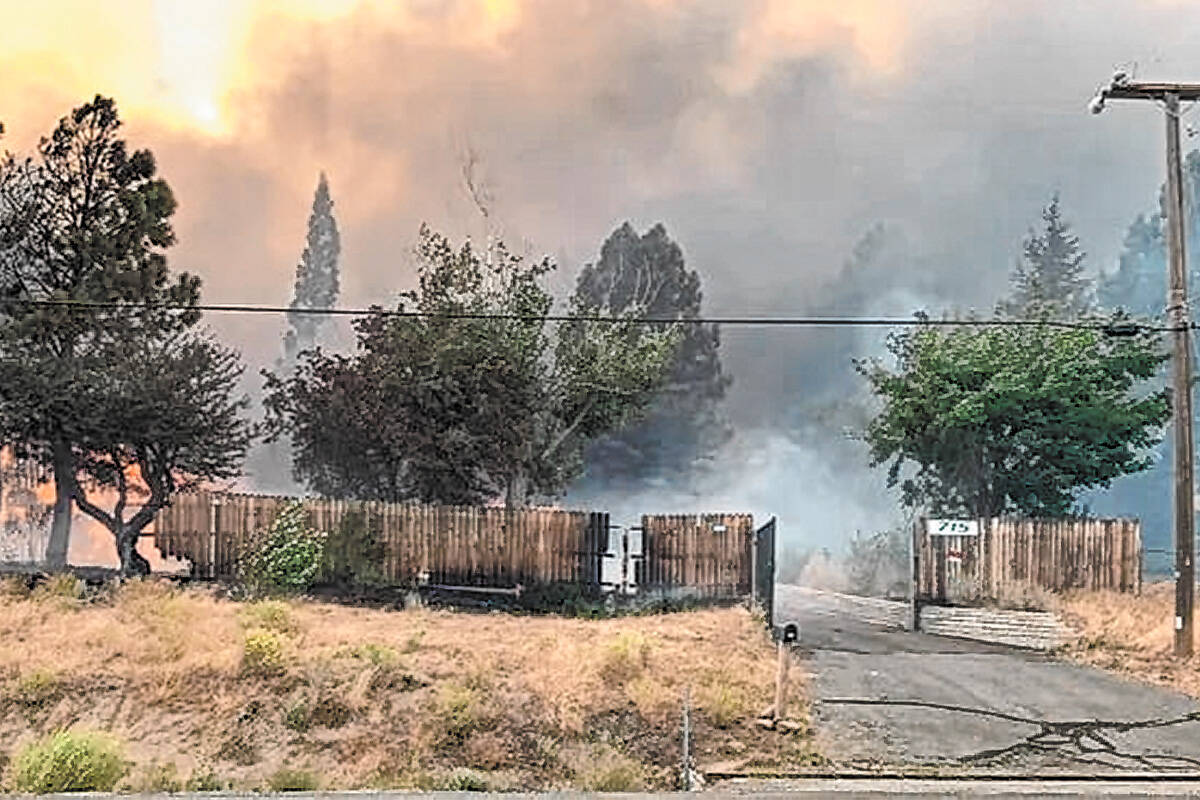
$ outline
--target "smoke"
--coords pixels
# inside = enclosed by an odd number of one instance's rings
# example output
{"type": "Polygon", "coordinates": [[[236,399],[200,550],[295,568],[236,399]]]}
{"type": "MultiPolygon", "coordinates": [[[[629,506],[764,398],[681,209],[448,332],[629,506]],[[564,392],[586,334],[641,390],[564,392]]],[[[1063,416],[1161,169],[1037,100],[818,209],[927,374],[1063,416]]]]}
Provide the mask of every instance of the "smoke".
{"type": "MultiPolygon", "coordinates": [[[[456,237],[478,231],[477,211],[461,188],[460,159],[464,140],[485,160],[495,220],[509,240],[558,257],[562,294],[610,231],[627,218],[640,230],[661,220],[703,278],[708,315],[909,314],[915,309],[990,308],[1004,289],[1021,238],[1056,189],[1088,250],[1091,270],[1111,269],[1128,220],[1154,202],[1162,174],[1161,123],[1153,108],[1116,103],[1098,119],[1086,113],[1087,99],[1118,62],[1138,61],[1140,77],[1196,78],[1200,57],[1188,35],[1200,25],[1200,7],[1184,2],[987,0],[905,0],[874,2],[604,0],[496,2],[414,0],[406,4],[365,3],[321,19],[263,12],[242,32],[236,75],[223,99],[224,133],[130,115],[130,139],[153,150],[180,200],[174,266],[201,274],[208,301],[286,304],[317,172],[325,169],[334,188],[343,242],[343,300],[348,306],[390,301],[414,279],[407,253],[422,220],[456,237]],[[884,225],[872,253],[854,255],[855,246],[878,222],[884,225]]],[[[738,437],[716,458],[718,479],[687,475],[635,498],[605,498],[614,511],[742,509],[781,517],[785,540],[836,547],[855,531],[891,525],[897,505],[866,466],[862,445],[843,435],[871,405],[849,360],[883,352],[884,330],[726,328],[722,359],[735,380],[727,403],[738,437]]],[[[231,314],[208,320],[247,357],[251,379],[278,355],[284,319],[231,314]]],[[[29,91],[11,94],[22,118],[0,111],[15,142],[21,128],[46,131],[65,105],[30,114],[29,91]]]]}

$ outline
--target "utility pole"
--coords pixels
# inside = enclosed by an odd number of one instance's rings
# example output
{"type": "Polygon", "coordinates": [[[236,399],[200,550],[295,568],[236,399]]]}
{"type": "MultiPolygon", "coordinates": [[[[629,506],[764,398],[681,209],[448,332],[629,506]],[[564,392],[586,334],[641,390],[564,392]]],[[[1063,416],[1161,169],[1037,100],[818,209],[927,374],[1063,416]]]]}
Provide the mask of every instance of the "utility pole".
{"type": "Polygon", "coordinates": [[[1107,86],[1101,87],[1089,105],[1091,111],[1098,114],[1103,110],[1107,99],[1151,100],[1163,104],[1166,120],[1167,210],[1169,256],[1169,283],[1166,308],[1173,339],[1173,371],[1174,519],[1176,598],[1174,652],[1177,657],[1191,656],[1194,648],[1193,616],[1195,587],[1194,570],[1195,517],[1194,500],[1194,455],[1192,393],[1192,358],[1187,286],[1183,190],[1179,123],[1180,101],[1200,101],[1200,84],[1131,81],[1124,72],[1117,72],[1107,86]]]}

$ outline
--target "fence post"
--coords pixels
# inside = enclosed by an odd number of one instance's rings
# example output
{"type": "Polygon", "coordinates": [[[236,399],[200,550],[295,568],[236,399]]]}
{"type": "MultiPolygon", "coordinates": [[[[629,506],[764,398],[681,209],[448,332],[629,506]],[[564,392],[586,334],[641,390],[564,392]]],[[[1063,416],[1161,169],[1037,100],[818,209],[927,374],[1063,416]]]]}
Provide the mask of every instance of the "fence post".
{"type": "Polygon", "coordinates": [[[909,631],[916,631],[918,624],[917,598],[918,594],[920,570],[919,560],[920,540],[923,524],[923,517],[917,517],[914,522],[912,534],[909,538],[909,565],[910,569],[909,582],[909,594],[908,627],[909,631]]]}

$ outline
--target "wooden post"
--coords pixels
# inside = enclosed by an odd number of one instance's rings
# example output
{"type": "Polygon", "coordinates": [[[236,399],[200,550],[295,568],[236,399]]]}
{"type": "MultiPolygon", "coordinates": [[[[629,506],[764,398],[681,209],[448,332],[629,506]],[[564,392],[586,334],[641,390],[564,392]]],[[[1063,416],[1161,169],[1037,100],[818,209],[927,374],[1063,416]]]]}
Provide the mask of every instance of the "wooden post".
{"type": "Polygon", "coordinates": [[[778,643],[778,659],[775,698],[774,715],[777,722],[786,718],[787,688],[787,676],[789,664],[788,648],[781,639],[778,643]]]}

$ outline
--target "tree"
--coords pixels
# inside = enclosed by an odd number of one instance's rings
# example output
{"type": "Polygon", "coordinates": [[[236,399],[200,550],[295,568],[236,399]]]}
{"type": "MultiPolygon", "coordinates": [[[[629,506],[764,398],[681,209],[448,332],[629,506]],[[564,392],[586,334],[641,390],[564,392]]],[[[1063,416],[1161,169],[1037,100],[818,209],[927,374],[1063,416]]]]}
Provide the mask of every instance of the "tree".
{"type": "Polygon", "coordinates": [[[418,288],[402,295],[396,314],[376,313],[357,321],[358,347],[352,357],[306,352],[291,378],[266,373],[266,405],[273,435],[291,438],[296,478],[326,496],[470,504],[503,495],[511,507],[525,504],[532,495],[556,495],[577,472],[583,445],[641,412],[653,396],[676,343],[674,330],[655,330],[627,321],[609,325],[585,322],[578,302],[571,306],[572,319],[551,330],[545,318],[553,302],[539,280],[555,266],[547,260],[529,265],[497,241],[487,253],[476,252],[469,243],[456,250],[445,237],[422,227],[418,249],[418,288]]]}
{"type": "Polygon", "coordinates": [[[290,307],[295,310],[288,314],[290,329],[285,335],[284,356],[286,364],[294,364],[298,353],[316,346],[318,333],[324,318],[318,315],[302,313],[301,309],[319,309],[336,306],[339,292],[339,270],[340,238],[333,212],[333,205],[326,177],[322,171],[315,193],[307,230],[306,245],[296,270],[294,296],[290,307]]]}
{"type": "MultiPolygon", "coordinates": [[[[587,450],[585,478],[605,483],[641,481],[667,471],[678,472],[688,468],[728,440],[731,429],[718,410],[731,379],[723,373],[719,355],[720,335],[717,325],[690,323],[681,326],[681,337],[665,382],[642,420],[596,440],[587,450]]],[[[585,267],[578,278],[575,294],[577,304],[588,313],[615,315],[630,314],[680,320],[696,320],[700,315],[702,299],[700,275],[687,269],[682,251],[660,223],[640,237],[628,222],[615,230],[603,244],[598,262],[585,267]]]]}
{"type": "Polygon", "coordinates": [[[1169,414],[1167,392],[1143,390],[1167,357],[1157,334],[1145,331],[1131,337],[1109,337],[1099,330],[1040,327],[920,325],[889,337],[889,349],[896,361],[894,371],[877,360],[857,363],[883,406],[864,433],[873,466],[887,464],[889,485],[901,487],[905,505],[933,513],[988,517],[1013,512],[1036,516],[1067,514],[1082,490],[1108,486],[1115,478],[1145,469],[1149,464],[1147,450],[1159,442],[1169,414]]]}
{"type": "Polygon", "coordinates": [[[237,476],[254,431],[243,416],[250,400],[234,392],[243,370],[238,354],[216,343],[207,335],[190,331],[163,338],[138,338],[110,342],[87,367],[75,390],[94,414],[83,436],[74,443],[74,455],[80,471],[72,492],[80,510],[103,524],[113,534],[123,574],[149,570],[135,549],[139,535],[175,493],[237,476]],[[113,497],[112,511],[106,510],[97,495],[113,497]]]}
{"type": "Polygon", "coordinates": [[[34,158],[20,160],[8,153],[0,164],[0,348],[10,370],[19,367],[28,397],[17,396],[11,383],[0,400],[0,433],[22,453],[52,467],[56,486],[56,503],[47,560],[53,567],[65,564],[75,473],[75,442],[86,433],[89,409],[75,405],[74,371],[107,340],[168,335],[196,324],[199,279],[185,273],[170,275],[163,250],[175,241],[169,219],[177,204],[166,182],[156,176],[155,160],[148,150],[131,151],[118,135],[120,122],[114,101],[98,96],[58,122],[50,137],[41,139],[34,158]],[[128,310],[118,316],[85,306],[90,303],[130,303],[128,310]],[[47,404],[29,403],[29,397],[45,399],[47,404]]]}
{"type": "Polygon", "coordinates": [[[1084,273],[1084,257],[1078,238],[1061,215],[1059,199],[1056,194],[1042,212],[1044,227],[1040,234],[1031,231],[1023,246],[1023,255],[1012,274],[1013,290],[1011,297],[999,304],[998,311],[1010,316],[1073,318],[1088,312],[1092,305],[1092,282],[1084,273]]]}
{"type": "MultiPolygon", "coordinates": [[[[1158,211],[1148,214],[1139,214],[1128,227],[1116,271],[1102,275],[1097,288],[1097,297],[1102,308],[1123,309],[1129,313],[1154,318],[1163,318],[1167,292],[1165,186],[1160,190],[1158,211]]],[[[1200,194],[1200,151],[1191,151],[1184,161],[1185,237],[1189,262],[1195,265],[1200,241],[1200,205],[1196,202],[1200,194]]],[[[1200,270],[1189,268],[1189,287],[1200,285],[1200,270]]]]}

